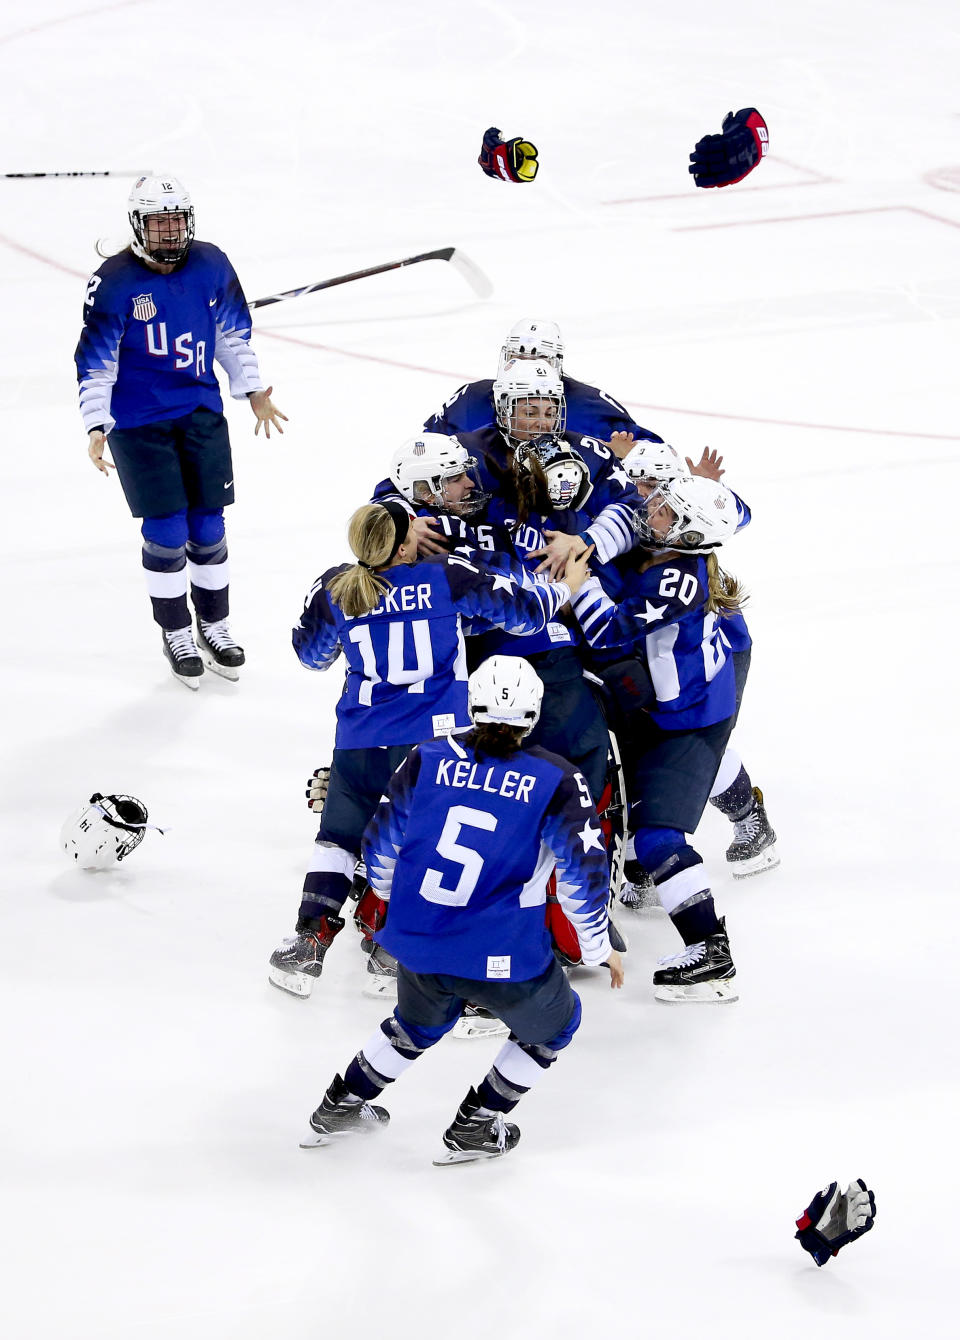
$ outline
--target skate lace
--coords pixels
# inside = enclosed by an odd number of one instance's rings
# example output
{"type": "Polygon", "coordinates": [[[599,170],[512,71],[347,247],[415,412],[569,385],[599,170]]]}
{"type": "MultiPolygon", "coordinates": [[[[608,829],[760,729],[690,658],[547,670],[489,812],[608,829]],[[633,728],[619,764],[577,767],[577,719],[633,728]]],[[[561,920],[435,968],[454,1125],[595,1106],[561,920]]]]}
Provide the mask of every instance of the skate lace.
{"type": "Polygon", "coordinates": [[[175,657],[180,658],[198,655],[190,627],[185,628],[171,631],[165,629],[164,636],[175,657]]]}
{"type": "Polygon", "coordinates": [[[488,1134],[496,1143],[498,1150],[502,1151],[505,1149],[507,1132],[505,1120],[503,1114],[498,1112],[490,1123],[488,1129],[488,1134]]]}
{"type": "Polygon", "coordinates": [[[703,958],[706,952],[706,943],[702,941],[685,947],[682,951],[670,956],[658,959],[658,967],[688,967],[699,963],[703,958]]]}
{"type": "Polygon", "coordinates": [[[741,843],[751,841],[758,836],[761,830],[761,822],[759,809],[754,809],[742,819],[734,821],[734,843],[741,843]]]}
{"type": "Polygon", "coordinates": [[[230,632],[227,620],[223,619],[218,621],[208,623],[201,620],[201,629],[208,643],[219,651],[234,649],[238,647],[230,632]]]}

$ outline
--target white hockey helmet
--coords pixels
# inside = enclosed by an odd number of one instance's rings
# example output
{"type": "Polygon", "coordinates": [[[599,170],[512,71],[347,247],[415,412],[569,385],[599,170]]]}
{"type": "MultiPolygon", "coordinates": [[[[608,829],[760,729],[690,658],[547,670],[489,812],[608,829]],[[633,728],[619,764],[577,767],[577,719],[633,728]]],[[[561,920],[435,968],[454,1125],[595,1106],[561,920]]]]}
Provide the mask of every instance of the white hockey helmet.
{"type": "Polygon", "coordinates": [[[126,795],[94,795],[63,823],[60,835],[60,843],[69,860],[81,868],[92,870],[106,870],[123,860],[143,840],[148,818],[146,807],[136,798],[126,795]]]}
{"type": "Polygon", "coordinates": [[[135,182],[128,199],[128,218],[134,234],[133,252],[141,258],[164,264],[178,262],[185,258],[193,241],[195,224],[194,211],[189,193],[175,176],[142,176],[135,182]],[[153,245],[147,244],[145,220],[152,215],[178,216],[182,223],[176,237],[153,245]]]}
{"type": "Polygon", "coordinates": [[[546,432],[559,435],[564,431],[566,418],[566,405],[562,379],[557,371],[549,363],[536,359],[512,359],[503,366],[492,388],[497,424],[513,446],[520,441],[529,440],[546,432]],[[546,421],[552,416],[546,415],[541,425],[534,428],[517,428],[514,421],[518,406],[530,401],[552,401],[556,409],[551,423],[546,421]]]}
{"type": "Polygon", "coordinates": [[[501,348],[497,373],[512,359],[536,359],[549,363],[558,373],[562,372],[564,346],[559,327],[555,322],[524,318],[513,325],[501,348]]]}
{"type": "Polygon", "coordinates": [[[481,490],[477,474],[477,462],[455,438],[444,434],[424,432],[417,437],[408,440],[395,452],[389,470],[390,478],[402,495],[413,505],[428,503],[461,516],[472,515],[481,509],[489,499],[491,493],[481,490]],[[474,487],[460,499],[453,501],[448,495],[447,484],[463,475],[468,475],[474,487]]]}
{"type": "Polygon", "coordinates": [[[468,682],[468,711],[473,723],[498,723],[523,728],[525,735],[532,731],[539,718],[543,692],[543,683],[527,660],[520,657],[504,655],[494,655],[485,660],[470,676],[468,682]]]}
{"type": "Polygon", "coordinates": [[[634,445],[622,462],[623,467],[633,480],[650,480],[669,481],[679,477],[690,477],[690,471],[685,461],[669,443],[641,441],[634,445]]]}
{"type": "Polygon", "coordinates": [[[736,533],[740,520],[739,509],[735,495],[722,483],[697,476],[685,476],[662,482],[644,501],[644,510],[634,519],[640,545],[654,550],[672,549],[684,552],[705,553],[722,545],[736,533]]]}
{"type": "Polygon", "coordinates": [[[518,470],[533,471],[532,461],[537,461],[546,479],[547,492],[551,503],[557,510],[579,510],[586,501],[593,489],[588,466],[578,452],[563,439],[550,434],[545,434],[529,442],[520,443],[515,449],[514,460],[518,470]]]}

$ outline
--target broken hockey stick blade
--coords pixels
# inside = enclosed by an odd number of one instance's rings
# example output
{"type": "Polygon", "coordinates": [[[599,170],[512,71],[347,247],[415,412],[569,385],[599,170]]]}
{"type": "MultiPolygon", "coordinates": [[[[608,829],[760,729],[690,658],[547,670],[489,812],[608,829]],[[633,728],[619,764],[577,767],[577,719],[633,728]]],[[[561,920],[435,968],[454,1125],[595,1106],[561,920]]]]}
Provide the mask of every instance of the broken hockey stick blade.
{"type": "Polygon", "coordinates": [[[476,264],[455,247],[447,247],[314,283],[309,285],[251,301],[248,307],[255,309],[361,279],[430,260],[449,261],[466,280],[478,297],[487,298],[493,293],[493,286],[488,278],[476,264]]]}

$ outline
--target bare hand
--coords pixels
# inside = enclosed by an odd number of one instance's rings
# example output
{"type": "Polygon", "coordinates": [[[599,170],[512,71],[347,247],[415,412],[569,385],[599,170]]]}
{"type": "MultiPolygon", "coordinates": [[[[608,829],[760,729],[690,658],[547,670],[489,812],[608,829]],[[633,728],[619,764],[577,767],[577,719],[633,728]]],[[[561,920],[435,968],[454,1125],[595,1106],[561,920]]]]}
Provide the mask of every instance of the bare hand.
{"type": "Polygon", "coordinates": [[[449,552],[449,548],[444,541],[445,537],[438,521],[429,517],[415,517],[411,523],[411,527],[417,538],[417,544],[418,554],[422,556],[430,556],[449,552]]]}
{"type": "Polygon", "coordinates": [[[103,453],[106,443],[106,437],[102,431],[94,430],[89,433],[88,455],[97,469],[108,476],[110,470],[117,469],[113,463],[103,458],[103,453]]]}
{"type": "Polygon", "coordinates": [[[255,430],[255,436],[260,432],[260,426],[264,427],[266,438],[270,439],[270,432],[271,424],[282,436],[283,430],[279,421],[288,421],[288,417],[273,405],[271,398],[273,387],[271,386],[266,389],[253,392],[248,397],[251,408],[257,419],[255,430]]]}
{"type": "Polygon", "coordinates": [[[717,482],[725,472],[721,467],[723,457],[714,450],[704,448],[700,461],[695,465],[690,457],[685,458],[692,475],[703,477],[717,482]]]}
{"type": "Polygon", "coordinates": [[[590,575],[589,568],[589,560],[594,552],[594,546],[590,545],[575,556],[571,556],[567,561],[562,579],[570,589],[572,596],[576,595],[590,575]]]}
{"type": "Polygon", "coordinates": [[[607,445],[618,459],[624,459],[636,443],[633,433],[623,431],[613,432],[607,445]]]}
{"type": "Polygon", "coordinates": [[[546,546],[527,555],[532,558],[544,557],[544,561],[536,568],[536,573],[547,573],[551,579],[556,579],[563,570],[569,558],[583,548],[584,542],[581,537],[545,529],[544,533],[548,541],[546,546]]]}
{"type": "Polygon", "coordinates": [[[624,972],[621,955],[618,951],[612,949],[604,966],[609,968],[611,980],[611,989],[618,989],[623,987],[624,981],[624,972]]]}

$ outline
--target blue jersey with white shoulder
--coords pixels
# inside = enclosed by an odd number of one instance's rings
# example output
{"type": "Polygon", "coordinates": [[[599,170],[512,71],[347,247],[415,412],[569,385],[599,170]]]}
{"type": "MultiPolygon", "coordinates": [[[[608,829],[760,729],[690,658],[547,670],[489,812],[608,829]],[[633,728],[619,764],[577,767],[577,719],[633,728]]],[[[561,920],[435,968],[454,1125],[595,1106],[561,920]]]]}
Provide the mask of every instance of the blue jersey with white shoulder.
{"type": "Polygon", "coordinates": [[[413,750],[391,779],[389,789],[364,835],[363,854],[371,886],[390,904],[386,922],[375,938],[411,972],[452,974],[474,980],[525,981],[540,975],[552,962],[553,952],[544,917],[547,881],[556,866],[558,898],[579,939],[585,965],[601,964],[610,954],[607,913],[608,875],[602,832],[586,781],[567,761],[536,746],[520,750],[506,758],[480,757],[468,743],[453,738],[428,742],[413,750]]]}
{"type": "Polygon", "coordinates": [[[666,730],[690,730],[724,721],[735,712],[736,688],[729,643],[723,633],[723,619],[705,610],[709,592],[705,558],[701,555],[672,554],[645,571],[622,570],[623,592],[614,602],[594,576],[586,581],[572,603],[587,642],[602,664],[636,653],[646,665],[657,697],[649,711],[654,721],[666,730]]]}
{"type": "MultiPolygon", "coordinates": [[[[604,391],[564,375],[562,379],[566,404],[566,426],[569,431],[607,441],[615,431],[632,433],[637,440],[660,442],[661,438],[633,421],[625,407],[604,391]]],[[[441,408],[424,423],[424,430],[451,435],[496,426],[496,415],[493,397],[493,379],[486,379],[462,385],[441,408]]]]}
{"type": "Polygon", "coordinates": [[[467,727],[467,669],[462,621],[475,619],[519,633],[536,633],[545,626],[570,597],[565,583],[524,588],[515,577],[489,569],[461,555],[452,554],[407,565],[398,564],[381,573],[389,586],[374,612],[350,618],[328,597],[329,582],[350,565],[342,565],[325,572],[308,594],[301,619],[293,631],[293,645],[301,662],[310,669],[326,670],[343,651],[347,664],[346,683],[337,707],[336,747],[346,749],[417,742],[467,727]]]}
{"type": "Polygon", "coordinates": [[[211,243],[194,241],[184,261],[168,275],[154,271],[127,250],[107,260],[89,279],[84,304],[84,324],[75,355],[80,393],[81,412],[86,429],[128,429],[184,416],[203,406],[219,413],[223,406],[213,364],[215,358],[228,374],[231,396],[239,399],[263,386],[255,354],[250,347],[251,317],[237,275],[225,254],[211,243]]]}

